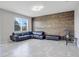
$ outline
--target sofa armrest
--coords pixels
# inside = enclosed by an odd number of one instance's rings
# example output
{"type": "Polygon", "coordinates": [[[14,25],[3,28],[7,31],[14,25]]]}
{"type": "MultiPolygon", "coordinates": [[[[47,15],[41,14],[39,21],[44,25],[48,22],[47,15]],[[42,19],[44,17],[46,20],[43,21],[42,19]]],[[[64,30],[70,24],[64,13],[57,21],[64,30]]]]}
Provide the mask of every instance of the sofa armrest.
{"type": "Polygon", "coordinates": [[[20,38],[16,35],[10,35],[10,38],[12,41],[16,41],[20,38]]]}

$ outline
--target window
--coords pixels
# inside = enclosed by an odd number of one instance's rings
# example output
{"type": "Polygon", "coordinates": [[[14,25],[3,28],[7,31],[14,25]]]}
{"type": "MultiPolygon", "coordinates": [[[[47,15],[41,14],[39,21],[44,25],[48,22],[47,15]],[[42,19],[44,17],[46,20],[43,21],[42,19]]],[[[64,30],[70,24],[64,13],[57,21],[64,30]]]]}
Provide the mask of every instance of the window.
{"type": "Polygon", "coordinates": [[[24,31],[27,31],[28,27],[28,20],[23,18],[16,18],[14,22],[14,31],[22,31],[20,32],[24,31]]]}

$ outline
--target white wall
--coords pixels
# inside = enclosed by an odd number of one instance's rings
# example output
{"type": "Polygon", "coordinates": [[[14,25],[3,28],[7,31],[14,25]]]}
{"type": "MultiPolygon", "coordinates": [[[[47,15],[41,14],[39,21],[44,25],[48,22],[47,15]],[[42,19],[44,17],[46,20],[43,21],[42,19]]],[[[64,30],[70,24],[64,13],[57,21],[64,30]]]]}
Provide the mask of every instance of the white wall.
{"type": "Polygon", "coordinates": [[[0,10],[0,26],[1,24],[0,29],[0,43],[5,43],[10,41],[9,35],[10,36],[14,30],[14,21],[16,17],[18,17],[28,19],[29,23],[29,24],[28,30],[31,30],[31,18],[26,16],[21,15],[16,13],[11,12],[1,9],[0,10]]]}
{"type": "Polygon", "coordinates": [[[1,42],[1,36],[2,38],[1,33],[2,29],[1,26],[1,12],[0,15],[0,44],[1,42]]]}
{"type": "Polygon", "coordinates": [[[75,15],[73,16],[75,17],[74,20],[75,18],[74,22],[75,30],[74,33],[75,31],[75,36],[78,40],[77,41],[77,45],[79,48],[79,8],[78,6],[75,10],[75,15]]]}

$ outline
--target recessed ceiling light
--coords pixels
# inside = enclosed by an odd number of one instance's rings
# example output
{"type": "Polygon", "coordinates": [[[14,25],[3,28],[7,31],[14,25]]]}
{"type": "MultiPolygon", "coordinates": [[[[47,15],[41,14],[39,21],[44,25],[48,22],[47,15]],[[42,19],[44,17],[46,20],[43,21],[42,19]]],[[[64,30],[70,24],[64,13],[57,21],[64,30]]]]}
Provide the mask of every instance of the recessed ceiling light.
{"type": "Polygon", "coordinates": [[[43,9],[45,7],[41,5],[38,6],[34,6],[32,7],[32,11],[39,11],[43,9]]]}

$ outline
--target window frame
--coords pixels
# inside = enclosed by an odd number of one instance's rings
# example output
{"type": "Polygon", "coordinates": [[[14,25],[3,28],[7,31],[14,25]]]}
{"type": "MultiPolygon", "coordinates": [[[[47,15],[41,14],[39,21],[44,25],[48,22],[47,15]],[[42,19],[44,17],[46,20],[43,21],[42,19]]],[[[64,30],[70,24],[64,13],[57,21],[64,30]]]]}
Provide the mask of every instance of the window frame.
{"type": "Polygon", "coordinates": [[[14,20],[14,32],[24,32],[28,31],[28,19],[19,17],[16,17],[14,20]],[[17,19],[21,20],[19,19],[27,21],[26,22],[26,30],[23,30],[22,26],[23,27],[22,25],[18,25],[20,26],[20,30],[18,31],[15,30],[15,26],[19,24],[15,24],[16,19],[17,19]]]}

